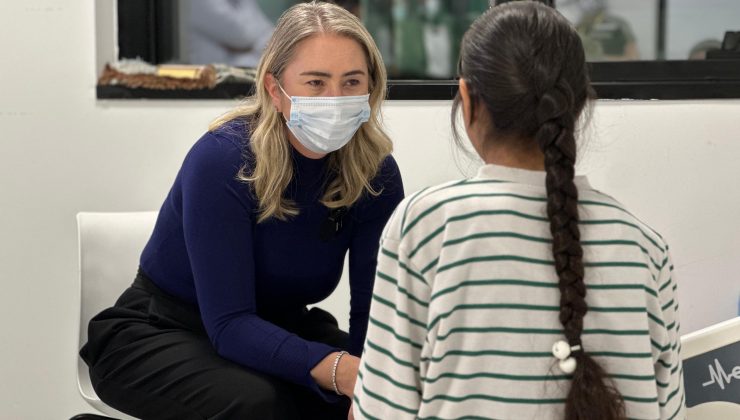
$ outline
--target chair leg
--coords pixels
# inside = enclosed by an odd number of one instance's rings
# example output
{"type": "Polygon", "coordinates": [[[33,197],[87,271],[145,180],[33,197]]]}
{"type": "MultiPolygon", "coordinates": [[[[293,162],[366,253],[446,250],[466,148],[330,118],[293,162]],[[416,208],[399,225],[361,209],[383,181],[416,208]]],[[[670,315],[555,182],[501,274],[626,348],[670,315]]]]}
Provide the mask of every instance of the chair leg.
{"type": "Polygon", "coordinates": [[[86,414],[80,414],[73,416],[75,417],[70,418],[70,420],[118,420],[113,418],[99,415],[84,413],[86,414]]]}

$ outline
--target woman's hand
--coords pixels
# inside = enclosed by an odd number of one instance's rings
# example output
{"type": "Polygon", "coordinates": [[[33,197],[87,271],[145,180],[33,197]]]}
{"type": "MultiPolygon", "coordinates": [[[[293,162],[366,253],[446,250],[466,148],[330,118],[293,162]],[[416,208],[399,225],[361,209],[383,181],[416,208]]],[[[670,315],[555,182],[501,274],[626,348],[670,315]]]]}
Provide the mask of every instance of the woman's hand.
{"type": "Polygon", "coordinates": [[[341,359],[337,367],[336,378],[337,386],[340,392],[348,397],[352,400],[354,393],[354,389],[359,369],[360,358],[353,356],[349,354],[345,354],[341,359]]]}
{"type": "MultiPolygon", "coordinates": [[[[354,392],[354,388],[359,368],[360,358],[345,353],[341,358],[337,366],[335,379],[339,392],[352,399],[354,392]]],[[[311,375],[320,387],[330,391],[334,391],[332,380],[332,371],[336,358],[340,352],[335,352],[328,355],[317,364],[311,371],[311,375]]]]}

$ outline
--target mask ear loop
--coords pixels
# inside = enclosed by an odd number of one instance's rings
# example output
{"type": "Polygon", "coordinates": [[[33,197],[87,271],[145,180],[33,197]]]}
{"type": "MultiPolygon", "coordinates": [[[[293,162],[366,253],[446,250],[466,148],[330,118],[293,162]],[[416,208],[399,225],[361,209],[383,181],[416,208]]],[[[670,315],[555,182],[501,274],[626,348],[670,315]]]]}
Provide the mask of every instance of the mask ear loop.
{"type": "Polygon", "coordinates": [[[292,97],[289,95],[287,93],[283,88],[281,84],[277,78],[275,78],[277,84],[282,93],[290,100],[292,101],[292,97]]]}
{"type": "MultiPolygon", "coordinates": [[[[280,82],[277,77],[273,76],[280,90],[291,102],[292,104],[292,99],[283,88],[280,82]]],[[[280,111],[277,110],[277,107],[276,111],[282,116],[284,121],[288,123],[289,119],[285,117],[284,113],[280,111]]]]}

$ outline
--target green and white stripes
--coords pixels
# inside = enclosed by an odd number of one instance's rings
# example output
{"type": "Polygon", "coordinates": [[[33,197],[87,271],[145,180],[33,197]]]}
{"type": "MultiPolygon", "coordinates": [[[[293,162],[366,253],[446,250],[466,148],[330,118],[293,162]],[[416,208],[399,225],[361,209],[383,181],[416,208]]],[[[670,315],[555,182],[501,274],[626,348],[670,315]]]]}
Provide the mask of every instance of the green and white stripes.
{"type": "MultiPolygon", "coordinates": [[[[560,295],[553,267],[544,185],[533,173],[487,166],[473,180],[452,182],[411,195],[401,204],[385,229],[381,247],[366,343],[354,399],[355,417],[374,419],[464,419],[521,418],[560,419],[570,377],[559,370],[549,349],[563,334],[558,320],[560,295]]],[[[590,188],[584,179],[578,179],[580,226],[585,264],[588,312],[584,320],[583,343],[586,350],[604,367],[624,397],[628,417],[638,419],[684,418],[684,402],[675,281],[671,275],[673,269],[664,240],[613,199],[590,188]]]]}

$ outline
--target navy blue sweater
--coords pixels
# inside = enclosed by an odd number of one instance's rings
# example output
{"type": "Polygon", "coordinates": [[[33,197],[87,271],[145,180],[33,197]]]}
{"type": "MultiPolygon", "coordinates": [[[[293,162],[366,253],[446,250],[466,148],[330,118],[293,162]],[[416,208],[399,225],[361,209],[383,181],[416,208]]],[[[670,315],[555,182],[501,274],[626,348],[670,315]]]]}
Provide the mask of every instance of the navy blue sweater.
{"type": "Polygon", "coordinates": [[[382,164],[372,184],[382,194],[374,197],[367,193],[351,207],[343,219],[343,227],[335,237],[327,241],[320,238],[320,227],[330,212],[320,202],[327,179],[327,159],[308,159],[293,149],[294,177],[285,194],[297,204],[301,214],[286,221],[271,219],[261,223],[256,222],[257,204],[249,185],[235,179],[239,169],[251,161],[247,124],[233,121],[216,130],[205,134],[190,150],[161,209],[152,235],[141,256],[141,269],[160,288],[187,303],[198,307],[207,333],[218,354],[237,363],[280,378],[312,388],[324,396],[310,375],[310,370],[336,348],[322,343],[305,340],[279,326],[280,320],[305,311],[305,306],[319,302],[331,294],[339,282],[346,254],[349,249],[350,307],[350,353],[360,356],[366,332],[380,234],[387,220],[403,196],[401,177],[394,159],[389,156],[382,164]]]}

